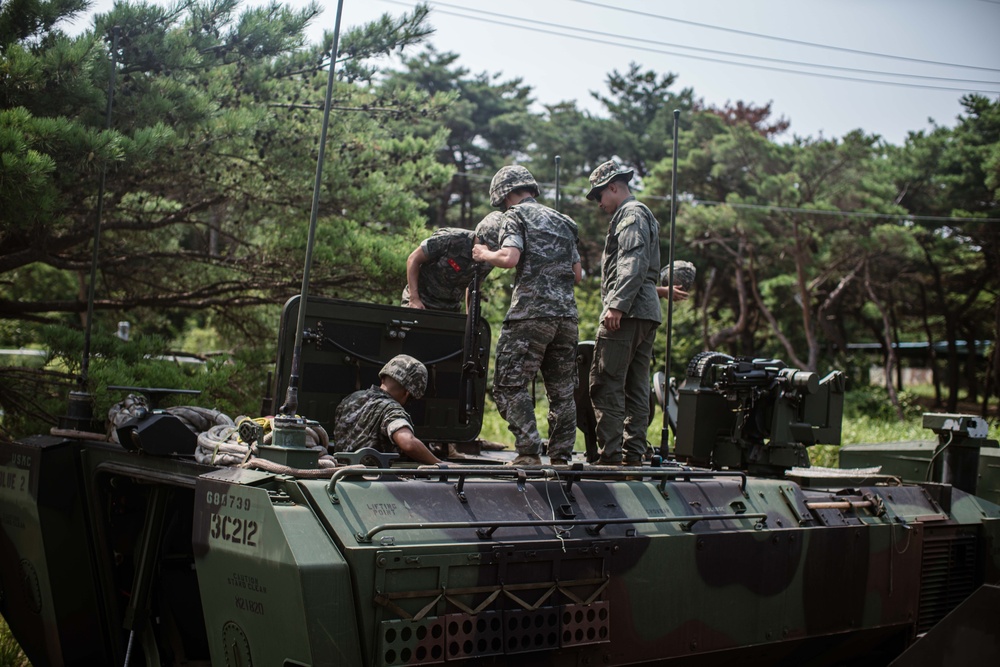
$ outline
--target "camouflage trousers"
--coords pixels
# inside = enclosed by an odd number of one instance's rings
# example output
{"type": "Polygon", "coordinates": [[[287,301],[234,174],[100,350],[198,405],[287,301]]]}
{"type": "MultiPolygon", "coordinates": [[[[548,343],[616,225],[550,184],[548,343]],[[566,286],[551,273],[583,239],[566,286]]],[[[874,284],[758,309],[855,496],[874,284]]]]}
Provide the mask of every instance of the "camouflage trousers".
{"type": "Polygon", "coordinates": [[[538,456],[541,451],[541,438],[536,421],[533,402],[529,388],[536,374],[541,371],[549,406],[548,418],[549,434],[549,457],[570,459],[575,442],[576,430],[576,413],[574,390],[577,384],[576,357],[578,327],[576,319],[552,317],[510,321],[504,323],[497,341],[494,380],[494,399],[500,414],[508,423],[508,427],[515,438],[515,445],[519,454],[538,456]]]}
{"type": "Polygon", "coordinates": [[[628,463],[640,463],[647,447],[646,434],[650,417],[650,365],[655,336],[658,323],[650,320],[622,319],[620,329],[611,332],[601,323],[596,339],[595,354],[590,376],[590,392],[596,418],[596,435],[602,463],[613,464],[628,463]]]}

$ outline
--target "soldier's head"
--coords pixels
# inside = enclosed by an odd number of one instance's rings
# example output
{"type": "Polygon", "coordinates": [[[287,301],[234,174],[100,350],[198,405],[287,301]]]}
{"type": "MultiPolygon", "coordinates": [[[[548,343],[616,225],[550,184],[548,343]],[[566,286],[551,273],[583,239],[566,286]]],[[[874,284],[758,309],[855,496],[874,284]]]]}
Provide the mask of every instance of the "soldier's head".
{"type": "Polygon", "coordinates": [[[492,180],[490,188],[490,206],[508,208],[505,204],[508,195],[523,190],[535,197],[539,196],[539,187],[531,174],[525,167],[518,165],[507,165],[499,169],[492,180]]]}
{"type": "MultiPolygon", "coordinates": [[[[423,363],[409,355],[401,354],[389,360],[379,372],[380,379],[387,389],[394,389],[393,384],[397,385],[415,399],[422,398],[426,389],[428,378],[427,370],[423,363]]],[[[393,394],[393,390],[388,393],[393,394]]]]}
{"type": "Polygon", "coordinates": [[[494,211],[485,216],[475,229],[475,235],[478,242],[486,245],[491,251],[495,251],[499,249],[499,240],[501,224],[504,215],[498,211],[494,211]]]}
{"type": "Polygon", "coordinates": [[[634,170],[627,169],[614,160],[608,160],[597,167],[590,175],[589,180],[591,188],[587,195],[588,200],[596,201],[602,210],[609,213],[615,211],[618,207],[630,194],[628,184],[634,174],[634,170]]]}

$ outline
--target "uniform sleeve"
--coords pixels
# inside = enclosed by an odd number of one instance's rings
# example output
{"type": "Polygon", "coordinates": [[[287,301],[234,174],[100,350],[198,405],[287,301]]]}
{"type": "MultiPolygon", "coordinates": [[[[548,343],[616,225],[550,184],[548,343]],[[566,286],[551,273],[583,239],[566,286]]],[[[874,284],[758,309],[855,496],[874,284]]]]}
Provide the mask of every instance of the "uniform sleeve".
{"type": "Polygon", "coordinates": [[[646,277],[648,270],[648,254],[645,248],[649,242],[649,223],[636,211],[630,211],[619,222],[616,228],[616,234],[618,242],[617,271],[617,280],[613,290],[608,294],[607,307],[628,313],[646,277]]]}
{"type": "Polygon", "coordinates": [[[397,405],[385,411],[382,417],[381,429],[384,434],[391,439],[393,434],[400,429],[405,427],[413,431],[414,427],[408,414],[402,406],[397,404],[397,405]]]}
{"type": "Polygon", "coordinates": [[[520,251],[524,252],[524,237],[523,226],[519,216],[511,210],[504,213],[501,225],[499,239],[500,247],[512,247],[516,248],[520,251]]]}
{"type": "Polygon", "coordinates": [[[447,242],[438,231],[436,232],[421,243],[421,247],[429,261],[433,262],[443,255],[447,248],[447,242]]]}

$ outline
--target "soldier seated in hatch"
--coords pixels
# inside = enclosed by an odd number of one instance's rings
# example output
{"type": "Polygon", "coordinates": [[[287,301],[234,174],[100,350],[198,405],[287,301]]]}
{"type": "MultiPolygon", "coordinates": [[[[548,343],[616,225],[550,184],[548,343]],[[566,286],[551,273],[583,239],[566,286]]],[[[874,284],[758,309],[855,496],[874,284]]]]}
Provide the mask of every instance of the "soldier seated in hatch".
{"type": "Polygon", "coordinates": [[[334,450],[350,452],[368,447],[387,453],[398,452],[412,460],[424,464],[440,464],[441,462],[415,434],[411,418],[403,407],[410,397],[422,398],[427,385],[428,374],[424,364],[409,355],[402,354],[396,356],[384,365],[379,374],[381,385],[357,391],[343,398],[336,411],[334,429],[334,450]]]}

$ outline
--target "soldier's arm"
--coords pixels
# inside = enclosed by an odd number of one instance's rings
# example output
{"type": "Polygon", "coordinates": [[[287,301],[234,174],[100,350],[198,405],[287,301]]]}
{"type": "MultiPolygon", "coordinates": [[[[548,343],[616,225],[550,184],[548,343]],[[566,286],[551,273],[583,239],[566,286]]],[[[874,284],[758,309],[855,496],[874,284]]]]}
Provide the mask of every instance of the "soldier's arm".
{"type": "Polygon", "coordinates": [[[407,284],[409,289],[409,307],[422,309],[425,308],[419,295],[419,274],[420,266],[430,260],[421,244],[410,254],[407,260],[406,267],[407,284]]]}
{"type": "Polygon", "coordinates": [[[441,462],[407,426],[396,430],[391,436],[392,439],[402,454],[413,460],[423,464],[436,464],[441,462]]]}
{"type": "Polygon", "coordinates": [[[517,248],[512,246],[503,247],[496,251],[491,251],[485,244],[476,244],[473,248],[473,260],[480,262],[484,261],[498,268],[512,268],[517,265],[521,255],[521,251],[517,248]]]}
{"type": "Polygon", "coordinates": [[[670,295],[670,288],[665,286],[657,286],[656,291],[659,298],[667,299],[669,298],[676,302],[683,301],[689,298],[689,293],[676,286],[673,286],[673,296],[670,295]]]}
{"type": "Polygon", "coordinates": [[[579,284],[582,279],[582,263],[578,261],[573,264],[574,278],[574,283],[579,284]]]}

